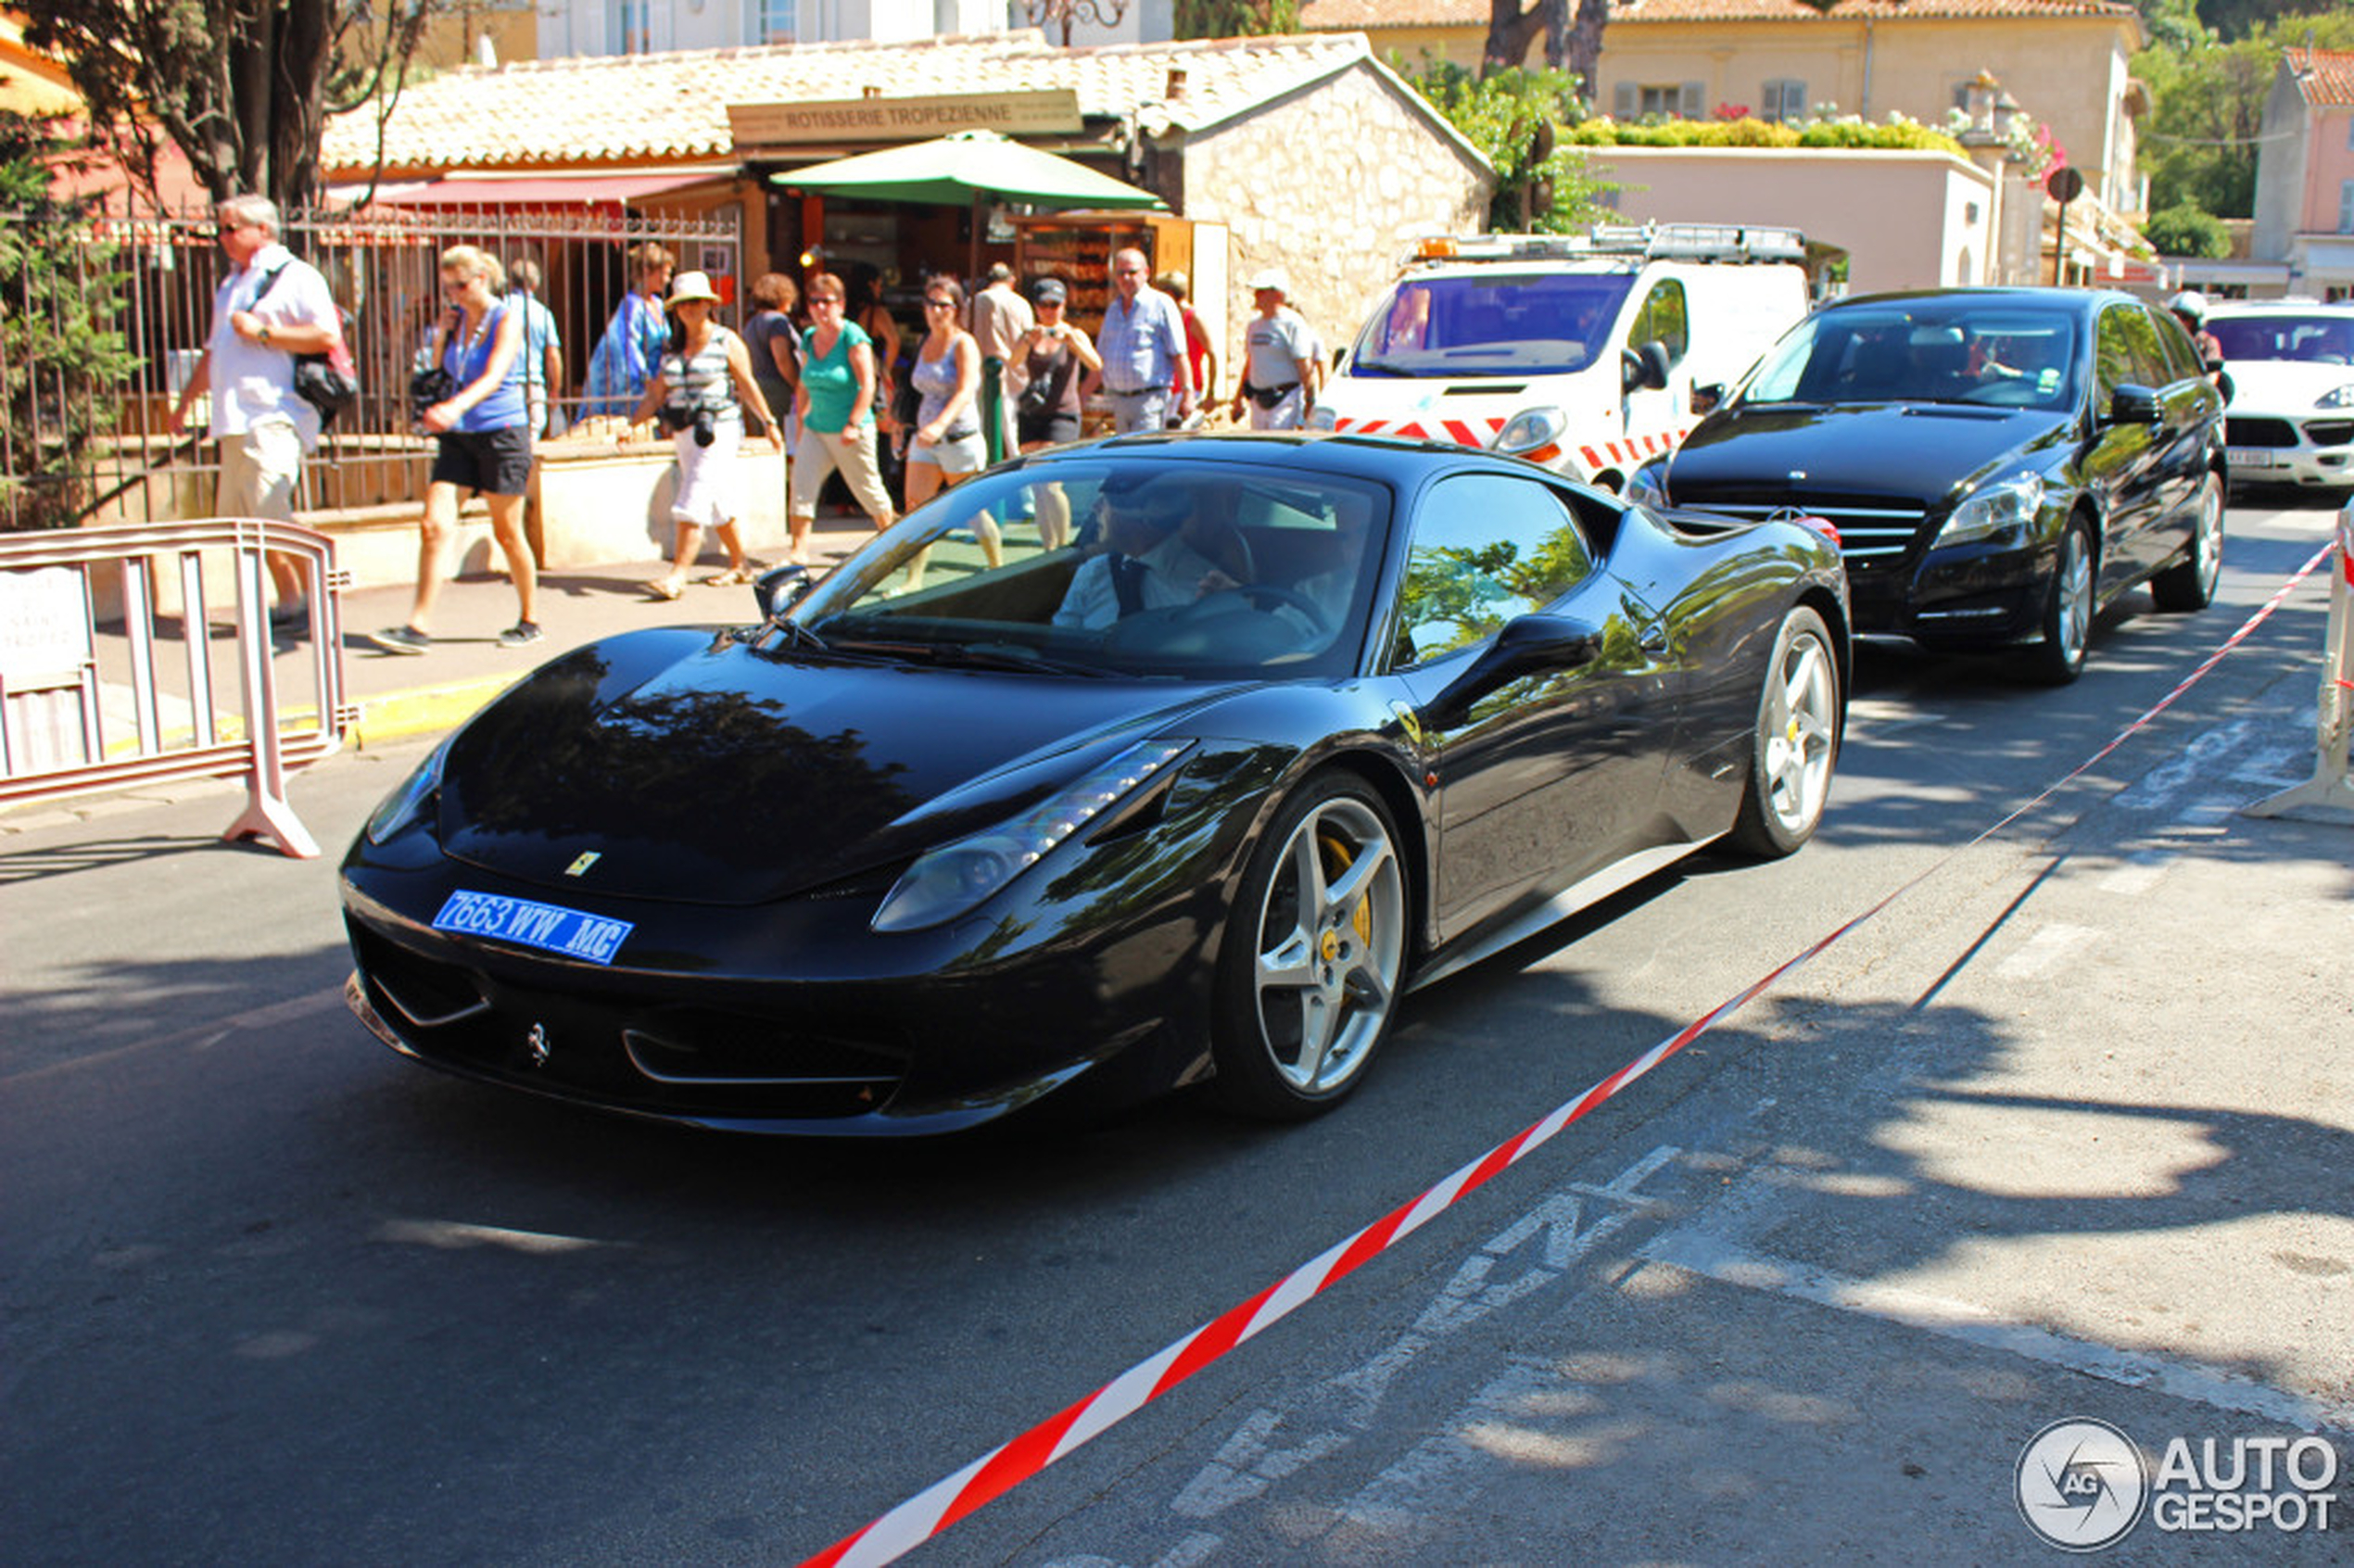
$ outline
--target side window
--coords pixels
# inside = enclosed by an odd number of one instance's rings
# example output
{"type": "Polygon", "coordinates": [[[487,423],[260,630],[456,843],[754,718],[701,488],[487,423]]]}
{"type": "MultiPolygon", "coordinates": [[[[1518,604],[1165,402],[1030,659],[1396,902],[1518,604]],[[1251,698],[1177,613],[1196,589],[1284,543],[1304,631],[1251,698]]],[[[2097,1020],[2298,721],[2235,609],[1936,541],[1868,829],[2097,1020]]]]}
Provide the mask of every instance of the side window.
{"type": "Polygon", "coordinates": [[[1419,511],[1401,587],[1399,663],[1424,663],[1489,638],[1512,617],[1542,609],[1592,573],[1593,562],[1585,535],[1563,498],[1542,482],[1492,474],[1465,474],[1444,480],[1427,494],[1419,511]]]}
{"type": "Polygon", "coordinates": [[[1668,278],[1656,285],[1645,299],[1629,335],[1628,347],[1634,348],[1655,339],[1664,343],[1671,362],[1681,360],[1689,349],[1689,329],[1685,293],[1681,282],[1668,278]]]}
{"type": "Polygon", "coordinates": [[[2120,386],[2134,383],[2139,373],[2127,329],[2128,309],[2115,306],[2102,312],[2097,325],[2096,345],[2097,411],[2105,414],[2113,393],[2120,386]]]}
{"type": "Polygon", "coordinates": [[[2142,386],[2161,389],[2176,380],[2147,308],[2136,306],[2123,309],[2124,330],[2133,355],[2134,382],[2142,386]]]}

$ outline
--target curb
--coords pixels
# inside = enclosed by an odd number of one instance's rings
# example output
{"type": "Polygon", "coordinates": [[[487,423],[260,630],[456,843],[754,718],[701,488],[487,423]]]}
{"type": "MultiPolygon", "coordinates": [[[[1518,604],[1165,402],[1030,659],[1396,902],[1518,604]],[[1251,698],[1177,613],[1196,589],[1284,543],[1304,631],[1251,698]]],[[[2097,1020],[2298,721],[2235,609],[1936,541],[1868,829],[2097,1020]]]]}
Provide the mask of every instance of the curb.
{"type": "Polygon", "coordinates": [[[449,685],[391,693],[362,701],[360,714],[346,732],[345,745],[360,751],[373,745],[451,728],[487,705],[529,672],[518,671],[515,675],[492,677],[449,685]]]}

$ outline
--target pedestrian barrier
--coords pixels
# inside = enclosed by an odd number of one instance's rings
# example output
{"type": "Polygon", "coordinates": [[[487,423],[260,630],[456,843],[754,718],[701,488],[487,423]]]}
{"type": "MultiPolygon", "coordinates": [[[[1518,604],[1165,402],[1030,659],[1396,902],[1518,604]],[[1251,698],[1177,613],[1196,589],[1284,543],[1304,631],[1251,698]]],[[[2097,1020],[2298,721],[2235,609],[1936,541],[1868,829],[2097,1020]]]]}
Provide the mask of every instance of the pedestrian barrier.
{"type": "Polygon", "coordinates": [[[125,785],[245,775],[247,804],[221,837],[265,839],[297,859],[320,853],[285,798],[285,774],[335,752],[357,712],[344,703],[338,594],[348,585],[327,535],[290,523],[261,519],[211,519],[0,537],[0,804],[66,796],[125,785]],[[293,709],[281,701],[274,635],[295,636],[272,625],[265,564],[270,553],[293,558],[306,582],[308,655],[291,665],[308,679],[310,705],[293,709]],[[214,659],[214,610],[234,611],[234,666],[214,659]],[[112,573],[120,575],[121,624],[100,624],[99,607],[112,573]],[[184,681],[158,648],[176,637],[185,648],[184,681]],[[234,591],[213,601],[221,573],[207,571],[225,555],[234,591]],[[177,621],[160,606],[160,590],[176,588],[177,621]]]}
{"type": "Polygon", "coordinates": [[[2340,510],[2336,546],[2339,568],[2334,575],[2319,692],[2314,773],[2306,782],[2246,808],[2249,816],[2278,816],[2299,811],[2315,812],[2333,821],[2354,812],[2354,780],[2349,780],[2349,740],[2354,739],[2354,500],[2340,510]]]}

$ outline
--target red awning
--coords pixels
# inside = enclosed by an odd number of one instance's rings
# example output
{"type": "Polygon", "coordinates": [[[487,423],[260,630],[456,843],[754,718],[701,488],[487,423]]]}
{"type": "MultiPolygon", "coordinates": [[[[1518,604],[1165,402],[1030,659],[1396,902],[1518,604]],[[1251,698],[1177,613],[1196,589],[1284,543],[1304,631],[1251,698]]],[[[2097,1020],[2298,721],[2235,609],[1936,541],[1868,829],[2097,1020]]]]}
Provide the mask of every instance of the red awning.
{"type": "Polygon", "coordinates": [[[509,175],[458,171],[424,183],[380,187],[375,199],[383,204],[410,207],[429,206],[570,207],[622,204],[661,193],[732,177],[732,167],[682,171],[585,175],[509,175]]]}

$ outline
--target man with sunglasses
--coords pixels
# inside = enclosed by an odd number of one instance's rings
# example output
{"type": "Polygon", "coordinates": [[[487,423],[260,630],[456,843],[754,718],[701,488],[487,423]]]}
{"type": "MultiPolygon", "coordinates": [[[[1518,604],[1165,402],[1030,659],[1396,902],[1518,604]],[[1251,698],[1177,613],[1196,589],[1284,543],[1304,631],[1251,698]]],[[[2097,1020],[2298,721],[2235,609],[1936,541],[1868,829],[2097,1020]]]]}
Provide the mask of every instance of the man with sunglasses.
{"type": "MultiPolygon", "coordinates": [[[[216,208],[216,235],[233,271],[217,290],[207,346],[171,414],[169,429],[179,436],[196,398],[211,394],[211,434],[221,442],[221,468],[216,510],[222,516],[293,520],[295,490],[303,453],[316,447],[321,429],[319,412],[294,389],[295,356],[326,352],[339,334],[337,308],[323,276],[279,244],[280,214],[275,203],[251,194],[233,196],[216,208]]],[[[297,626],[309,616],[302,569],[294,557],[272,551],[267,560],[279,601],[270,619],[276,627],[297,626]]]]}

